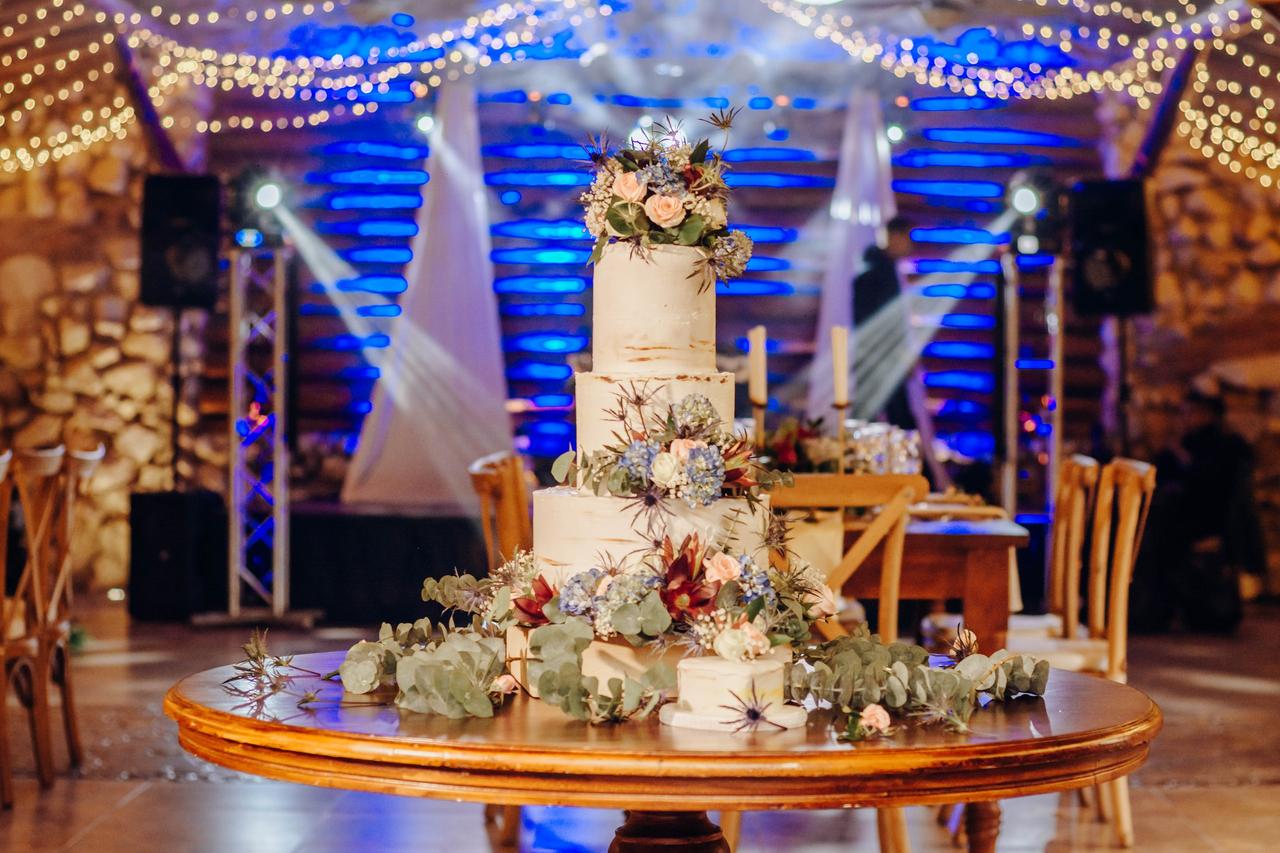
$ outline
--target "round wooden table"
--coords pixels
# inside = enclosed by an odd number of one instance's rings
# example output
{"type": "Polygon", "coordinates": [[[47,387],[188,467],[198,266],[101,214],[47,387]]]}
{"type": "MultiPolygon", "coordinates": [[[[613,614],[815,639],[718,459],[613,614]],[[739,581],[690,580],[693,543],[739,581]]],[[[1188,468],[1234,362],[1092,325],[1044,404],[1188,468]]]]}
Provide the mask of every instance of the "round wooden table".
{"type": "MultiPolygon", "coordinates": [[[[719,829],[707,818],[707,810],[811,809],[969,803],[970,850],[992,850],[999,825],[999,799],[1089,786],[1131,773],[1144,762],[1162,719],[1155,703],[1135,689],[1098,678],[1054,670],[1044,698],[1024,698],[975,712],[967,736],[911,725],[892,738],[854,745],[839,742],[826,712],[811,713],[807,729],[735,734],[669,728],[652,719],[615,726],[588,726],[539,701],[515,698],[489,719],[454,720],[406,712],[363,696],[344,695],[340,685],[308,676],[296,678],[285,692],[255,702],[229,692],[223,683],[236,673],[226,667],[195,674],[174,685],[165,698],[165,712],[178,723],[181,746],[199,757],[236,770],[280,780],[330,787],[504,805],[531,804],[625,809],[628,813],[610,850],[629,853],[649,850],[728,851],[719,829]],[[300,710],[296,694],[316,689],[320,701],[300,710]]],[[[298,656],[294,664],[322,674],[337,669],[342,653],[298,656]]]]}

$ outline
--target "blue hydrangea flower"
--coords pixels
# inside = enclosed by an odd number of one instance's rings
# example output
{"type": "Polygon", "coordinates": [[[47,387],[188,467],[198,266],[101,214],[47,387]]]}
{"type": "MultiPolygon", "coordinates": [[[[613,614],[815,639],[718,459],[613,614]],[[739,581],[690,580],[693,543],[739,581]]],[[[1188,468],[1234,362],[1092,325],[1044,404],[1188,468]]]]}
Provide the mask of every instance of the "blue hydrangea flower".
{"type": "Polygon", "coordinates": [[[684,397],[672,407],[672,414],[677,430],[681,432],[688,432],[697,430],[720,422],[720,417],[714,406],[708,398],[701,394],[691,394],[684,397]]]}
{"type": "Polygon", "coordinates": [[[646,482],[653,459],[661,449],[657,442],[636,440],[627,446],[620,459],[619,464],[632,478],[646,482]]]}
{"type": "Polygon", "coordinates": [[[695,448],[690,451],[685,467],[687,483],[683,488],[683,497],[690,506],[704,506],[712,503],[719,498],[723,487],[725,472],[723,457],[719,448],[712,445],[701,448],[695,448]]]}
{"type": "Polygon", "coordinates": [[[646,184],[651,191],[657,194],[674,196],[682,198],[687,194],[687,187],[683,179],[679,176],[665,163],[660,162],[643,167],[638,171],[637,176],[640,181],[646,184]]]}
{"type": "Polygon", "coordinates": [[[595,592],[605,574],[604,570],[596,567],[571,576],[563,585],[559,594],[559,606],[561,611],[569,615],[591,618],[597,603],[595,592]]]}
{"type": "Polygon", "coordinates": [[[640,571],[628,571],[615,577],[606,590],[603,598],[602,609],[611,612],[626,604],[638,604],[645,598],[648,592],[659,587],[663,580],[653,571],[642,570],[640,571]]]}
{"type": "Polygon", "coordinates": [[[742,597],[744,602],[749,603],[763,596],[766,606],[773,607],[777,605],[777,595],[771,584],[767,569],[759,565],[747,555],[742,555],[740,559],[741,573],[738,579],[742,597]]]}

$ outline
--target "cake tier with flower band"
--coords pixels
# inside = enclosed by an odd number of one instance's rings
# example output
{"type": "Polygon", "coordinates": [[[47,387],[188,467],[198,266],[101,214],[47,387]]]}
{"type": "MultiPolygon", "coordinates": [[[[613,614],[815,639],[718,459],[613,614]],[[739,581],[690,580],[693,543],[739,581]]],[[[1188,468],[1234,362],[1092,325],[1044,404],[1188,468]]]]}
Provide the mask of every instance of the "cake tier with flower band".
{"type": "Polygon", "coordinates": [[[678,501],[670,501],[663,512],[648,515],[636,499],[585,493],[574,487],[557,487],[536,491],[533,496],[533,554],[540,572],[554,589],[560,589],[573,575],[603,566],[634,563],[666,536],[677,542],[692,532],[701,540],[749,557],[762,565],[767,564],[765,541],[768,519],[767,496],[760,498],[754,508],[745,498],[721,498],[706,506],[690,507],[678,501]]]}
{"type": "Polygon", "coordinates": [[[577,447],[581,452],[592,453],[612,444],[625,443],[616,415],[620,395],[646,395],[656,410],[662,411],[690,395],[700,395],[708,399],[723,423],[733,423],[735,391],[734,378],[732,373],[641,375],[591,373],[576,374],[577,447]]]}

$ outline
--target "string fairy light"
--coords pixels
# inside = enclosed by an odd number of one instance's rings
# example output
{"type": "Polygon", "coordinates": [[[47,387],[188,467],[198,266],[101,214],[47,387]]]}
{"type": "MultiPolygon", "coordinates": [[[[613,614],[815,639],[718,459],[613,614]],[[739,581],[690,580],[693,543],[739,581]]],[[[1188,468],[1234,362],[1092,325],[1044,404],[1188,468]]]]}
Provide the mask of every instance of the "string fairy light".
{"type": "Polygon", "coordinates": [[[51,133],[44,137],[33,137],[23,144],[0,146],[0,169],[7,172],[28,171],[60,160],[65,157],[88,149],[101,142],[112,139],[124,139],[136,118],[136,110],[121,96],[117,96],[111,104],[98,109],[86,108],[81,115],[80,120],[70,128],[51,133]]]}

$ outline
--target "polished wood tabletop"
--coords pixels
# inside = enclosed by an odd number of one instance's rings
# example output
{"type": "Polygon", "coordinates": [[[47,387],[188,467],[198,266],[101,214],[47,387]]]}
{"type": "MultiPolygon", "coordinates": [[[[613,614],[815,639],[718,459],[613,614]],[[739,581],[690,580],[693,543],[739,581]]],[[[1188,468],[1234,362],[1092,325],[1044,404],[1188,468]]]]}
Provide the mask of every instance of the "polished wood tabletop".
{"type": "MultiPolygon", "coordinates": [[[[812,713],[807,727],[783,732],[725,733],[678,729],[661,725],[655,718],[620,725],[588,726],[539,701],[516,697],[489,719],[454,720],[408,712],[366,697],[344,694],[339,684],[304,675],[283,692],[256,703],[228,691],[223,683],[235,673],[226,667],[195,674],[174,685],[165,698],[165,712],[178,723],[181,745],[201,758],[252,774],[313,785],[499,804],[532,804],[639,809],[682,839],[704,822],[706,809],[748,810],[979,802],[1093,785],[1132,772],[1143,763],[1162,719],[1155,703],[1133,688],[1096,678],[1054,670],[1045,696],[992,705],[974,714],[969,735],[909,724],[893,738],[854,745],[839,742],[827,712],[812,713]],[[297,694],[316,689],[320,701],[300,710],[297,694]]],[[[298,656],[294,664],[316,672],[331,672],[341,662],[342,653],[298,656]]],[[[684,850],[724,850],[705,832],[684,850]]]]}

